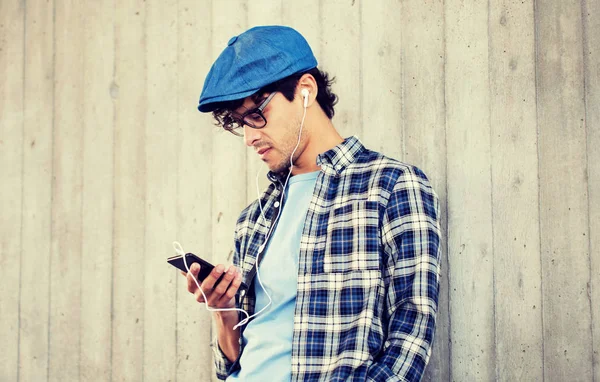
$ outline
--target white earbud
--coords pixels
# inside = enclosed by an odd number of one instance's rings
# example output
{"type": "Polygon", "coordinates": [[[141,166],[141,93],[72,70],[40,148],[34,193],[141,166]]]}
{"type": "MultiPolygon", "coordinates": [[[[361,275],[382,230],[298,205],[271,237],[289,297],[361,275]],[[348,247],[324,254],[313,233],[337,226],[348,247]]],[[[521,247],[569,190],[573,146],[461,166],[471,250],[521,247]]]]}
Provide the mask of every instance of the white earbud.
{"type": "Polygon", "coordinates": [[[304,107],[305,109],[308,105],[308,101],[309,91],[306,89],[302,89],[301,93],[304,98],[304,107]]]}

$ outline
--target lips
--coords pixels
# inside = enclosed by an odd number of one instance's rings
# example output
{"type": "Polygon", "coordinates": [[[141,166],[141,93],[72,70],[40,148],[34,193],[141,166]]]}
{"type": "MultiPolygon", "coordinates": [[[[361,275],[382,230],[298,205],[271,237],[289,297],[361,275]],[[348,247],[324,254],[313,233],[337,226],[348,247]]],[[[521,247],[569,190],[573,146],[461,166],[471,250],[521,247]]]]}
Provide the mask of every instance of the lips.
{"type": "Polygon", "coordinates": [[[263,161],[264,160],[265,160],[267,154],[270,152],[271,148],[270,147],[266,147],[258,150],[257,153],[263,161]]]}
{"type": "Polygon", "coordinates": [[[259,149],[257,152],[257,154],[261,155],[268,151],[269,149],[270,151],[270,147],[266,147],[259,149]]]}

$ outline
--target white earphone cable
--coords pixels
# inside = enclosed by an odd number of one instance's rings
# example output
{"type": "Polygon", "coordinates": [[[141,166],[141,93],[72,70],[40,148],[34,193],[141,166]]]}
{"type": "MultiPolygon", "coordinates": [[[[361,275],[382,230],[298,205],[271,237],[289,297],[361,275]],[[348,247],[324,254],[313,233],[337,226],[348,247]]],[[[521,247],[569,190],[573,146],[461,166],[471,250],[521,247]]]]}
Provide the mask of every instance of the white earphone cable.
{"type": "MultiPolygon", "coordinates": [[[[269,301],[261,310],[242,320],[238,325],[244,325],[252,318],[258,315],[267,309],[272,303],[272,299],[266,288],[264,286],[260,277],[259,266],[259,257],[266,248],[265,247],[277,223],[283,208],[283,201],[285,197],[285,192],[293,167],[293,157],[298,148],[301,141],[301,136],[306,115],[307,109],[307,105],[306,100],[308,96],[304,95],[305,98],[303,110],[304,109],[298,136],[298,140],[296,145],[290,156],[290,168],[284,184],[283,186],[282,193],[280,200],[280,207],[277,212],[277,215],[267,234],[263,243],[259,248],[256,260],[257,268],[256,275],[261,287],[267,296],[269,301]]],[[[258,185],[258,173],[256,179],[257,197],[262,216],[266,222],[266,219],[260,199],[260,193],[258,185]]]]}
{"type": "MultiPolygon", "coordinates": [[[[272,299],[262,282],[259,271],[259,259],[277,223],[283,208],[283,201],[285,197],[285,191],[293,169],[293,157],[298,148],[301,141],[301,137],[307,110],[307,105],[308,93],[303,93],[304,98],[303,103],[304,109],[298,136],[298,140],[296,145],[290,156],[290,166],[288,174],[284,183],[280,200],[280,207],[263,243],[259,248],[256,260],[257,268],[256,273],[259,283],[269,300],[269,302],[259,311],[250,316],[246,310],[235,308],[213,308],[207,305],[208,300],[206,295],[195,276],[194,281],[202,294],[205,301],[206,310],[213,312],[226,311],[235,311],[243,313],[247,316],[232,328],[235,330],[241,326],[246,324],[250,319],[260,314],[268,308],[272,303],[272,299]]],[[[172,243],[175,251],[178,255],[182,256],[185,267],[188,273],[190,273],[189,265],[187,263],[187,258],[183,249],[180,243],[176,241],[172,243]]],[[[265,162],[260,168],[256,176],[256,186],[258,202],[262,217],[266,221],[262,204],[260,198],[260,192],[258,182],[258,177],[265,162]]]]}

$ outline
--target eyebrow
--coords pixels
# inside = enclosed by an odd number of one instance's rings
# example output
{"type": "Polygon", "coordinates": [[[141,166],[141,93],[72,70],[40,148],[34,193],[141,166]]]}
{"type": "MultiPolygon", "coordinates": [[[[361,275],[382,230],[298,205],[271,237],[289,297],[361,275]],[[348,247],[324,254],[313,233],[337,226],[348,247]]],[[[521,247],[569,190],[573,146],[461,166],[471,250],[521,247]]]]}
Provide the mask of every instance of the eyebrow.
{"type": "Polygon", "coordinates": [[[254,110],[258,108],[258,105],[254,105],[253,107],[248,108],[244,108],[245,110],[241,113],[237,113],[237,112],[232,110],[229,114],[235,118],[241,118],[242,116],[250,111],[254,110]]]}
{"type": "Polygon", "coordinates": [[[263,93],[255,93],[255,94],[251,96],[251,98],[254,102],[257,105],[254,107],[258,107],[267,97],[268,99],[269,93],[267,96],[259,95],[257,94],[265,94],[263,93]]]}
{"type": "Polygon", "coordinates": [[[246,108],[245,109],[243,113],[239,114],[233,110],[231,114],[236,115],[234,116],[240,117],[252,110],[258,109],[258,108],[262,102],[268,98],[268,96],[266,97],[257,98],[251,97],[254,104],[252,107],[246,108]]]}

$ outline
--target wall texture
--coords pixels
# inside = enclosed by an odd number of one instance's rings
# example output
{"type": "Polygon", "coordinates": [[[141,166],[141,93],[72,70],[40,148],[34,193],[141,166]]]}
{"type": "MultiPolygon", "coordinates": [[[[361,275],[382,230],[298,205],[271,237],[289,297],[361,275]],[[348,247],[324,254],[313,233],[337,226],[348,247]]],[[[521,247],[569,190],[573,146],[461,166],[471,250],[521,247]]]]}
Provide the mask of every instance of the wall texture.
{"type": "Polygon", "coordinates": [[[240,210],[256,196],[255,177],[261,166],[257,157],[243,146],[242,140],[220,131],[195,109],[206,72],[229,38],[256,24],[286,24],[297,28],[310,42],[322,68],[338,77],[334,88],[341,98],[333,122],[344,136],[357,134],[368,147],[420,167],[428,174],[442,202],[444,232],[443,271],[438,330],[426,381],[600,381],[600,0],[498,1],[370,1],[172,0],[32,1],[0,0],[0,381],[169,381],[212,380],[210,316],[186,293],[183,278],[165,262],[174,241],[216,263],[231,261],[233,224],[240,210]]]}

